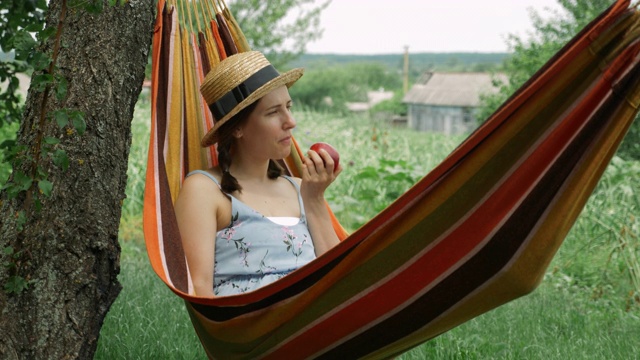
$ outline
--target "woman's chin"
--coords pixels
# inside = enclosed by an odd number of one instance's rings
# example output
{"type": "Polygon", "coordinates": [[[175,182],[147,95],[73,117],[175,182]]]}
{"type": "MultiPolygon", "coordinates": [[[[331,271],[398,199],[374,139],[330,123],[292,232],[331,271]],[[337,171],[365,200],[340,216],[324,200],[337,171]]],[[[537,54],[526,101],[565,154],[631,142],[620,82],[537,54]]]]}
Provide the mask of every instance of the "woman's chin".
{"type": "Polygon", "coordinates": [[[291,149],[290,148],[286,151],[283,151],[282,153],[277,156],[273,157],[272,160],[282,160],[288,157],[291,153],[291,149]]]}

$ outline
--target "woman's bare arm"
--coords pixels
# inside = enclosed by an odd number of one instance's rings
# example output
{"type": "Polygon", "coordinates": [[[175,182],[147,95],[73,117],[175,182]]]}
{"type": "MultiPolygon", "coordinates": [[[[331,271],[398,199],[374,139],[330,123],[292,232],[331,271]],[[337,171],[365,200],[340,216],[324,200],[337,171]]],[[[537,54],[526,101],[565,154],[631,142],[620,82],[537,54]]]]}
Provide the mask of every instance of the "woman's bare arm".
{"type": "Polygon", "coordinates": [[[215,238],[217,230],[217,212],[220,201],[225,199],[214,183],[203,175],[196,174],[186,178],[174,207],[181,236],[182,242],[195,292],[199,296],[214,296],[213,283],[215,244],[215,238]]]}

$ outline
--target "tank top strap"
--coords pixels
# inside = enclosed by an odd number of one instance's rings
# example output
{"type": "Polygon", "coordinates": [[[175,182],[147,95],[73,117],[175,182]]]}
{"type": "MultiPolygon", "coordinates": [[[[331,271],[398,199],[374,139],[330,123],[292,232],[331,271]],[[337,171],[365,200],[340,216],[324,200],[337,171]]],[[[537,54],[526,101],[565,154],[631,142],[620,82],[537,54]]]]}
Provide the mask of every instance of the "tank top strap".
{"type": "Polygon", "coordinates": [[[298,196],[298,200],[301,213],[301,218],[305,219],[306,222],[306,217],[302,199],[299,185],[294,179],[288,176],[284,175],[282,175],[282,177],[289,181],[295,188],[298,196]]]}
{"type": "Polygon", "coordinates": [[[187,177],[191,176],[195,174],[201,174],[206,176],[209,178],[220,188],[221,186],[219,182],[213,175],[206,171],[202,170],[195,170],[187,174],[187,177]]]}
{"type": "MultiPolygon", "coordinates": [[[[292,178],[283,174],[282,177],[288,181],[293,185],[296,190],[298,198],[299,205],[301,212],[301,217],[306,220],[306,216],[301,195],[299,186],[297,182],[292,178]]],[[[220,183],[213,175],[206,171],[202,170],[194,170],[187,174],[187,177],[191,176],[195,174],[201,174],[209,178],[222,190],[220,183]]],[[[226,195],[232,198],[234,198],[232,195],[222,192],[226,195]]]]}

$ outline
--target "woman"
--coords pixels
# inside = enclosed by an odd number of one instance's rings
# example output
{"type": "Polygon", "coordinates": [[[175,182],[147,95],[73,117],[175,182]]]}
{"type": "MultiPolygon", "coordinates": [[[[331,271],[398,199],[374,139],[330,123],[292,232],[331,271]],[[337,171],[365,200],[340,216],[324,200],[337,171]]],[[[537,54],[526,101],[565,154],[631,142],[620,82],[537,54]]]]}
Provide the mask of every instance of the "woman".
{"type": "Polygon", "coordinates": [[[229,57],[212,69],[201,86],[201,91],[216,120],[216,124],[202,139],[202,146],[217,144],[219,166],[203,171],[195,171],[186,178],[175,205],[177,219],[195,293],[199,296],[217,296],[237,294],[253,290],[276,280],[314,259],[338,243],[325,203],[324,192],[341,172],[341,168],[334,169],[334,162],[326,151],[315,152],[310,150],[304,161],[301,179],[282,176],[282,170],[275,161],[287,157],[291,150],[291,131],[297,125],[291,114],[292,101],[287,89],[304,74],[302,68],[279,74],[260,52],[246,52],[229,57]]]}

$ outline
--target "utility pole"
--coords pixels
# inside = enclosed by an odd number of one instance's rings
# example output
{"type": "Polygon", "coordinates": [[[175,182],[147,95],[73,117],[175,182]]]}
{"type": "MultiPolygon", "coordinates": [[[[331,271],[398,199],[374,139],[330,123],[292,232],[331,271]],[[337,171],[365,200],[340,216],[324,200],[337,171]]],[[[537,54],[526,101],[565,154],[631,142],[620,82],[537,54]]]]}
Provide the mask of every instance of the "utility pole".
{"type": "Polygon", "coordinates": [[[404,49],[404,57],[403,78],[403,89],[405,95],[408,91],[409,84],[408,83],[409,63],[409,46],[405,46],[404,49]]]}

